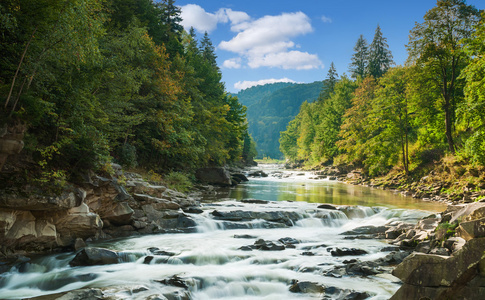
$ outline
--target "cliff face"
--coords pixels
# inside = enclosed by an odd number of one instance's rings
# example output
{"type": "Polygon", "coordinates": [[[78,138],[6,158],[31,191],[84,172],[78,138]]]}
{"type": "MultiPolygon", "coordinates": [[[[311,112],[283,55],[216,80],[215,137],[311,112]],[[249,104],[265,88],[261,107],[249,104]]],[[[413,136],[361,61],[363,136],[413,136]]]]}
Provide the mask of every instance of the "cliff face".
{"type": "MultiPolygon", "coordinates": [[[[73,248],[75,243],[89,239],[99,239],[122,236],[182,230],[193,230],[195,222],[178,210],[198,206],[197,202],[185,195],[169,189],[164,186],[154,185],[144,181],[138,174],[126,174],[128,179],[125,185],[121,185],[117,177],[105,178],[93,174],[85,177],[85,182],[79,185],[66,188],[60,196],[42,196],[32,193],[27,196],[0,190],[0,239],[1,251],[5,256],[26,253],[34,253],[54,250],[58,248],[73,248]]],[[[117,169],[118,175],[121,175],[121,170],[117,169]]]]}

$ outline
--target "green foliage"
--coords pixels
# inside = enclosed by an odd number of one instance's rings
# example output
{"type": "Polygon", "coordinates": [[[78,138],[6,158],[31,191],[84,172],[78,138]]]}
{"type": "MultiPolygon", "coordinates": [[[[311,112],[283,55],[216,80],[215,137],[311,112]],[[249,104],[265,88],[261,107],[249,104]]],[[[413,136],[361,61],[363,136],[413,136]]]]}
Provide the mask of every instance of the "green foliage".
{"type": "Polygon", "coordinates": [[[323,86],[323,82],[316,82],[309,84],[301,84],[281,83],[269,84],[262,86],[256,86],[242,91],[237,94],[239,101],[247,107],[248,128],[249,132],[256,142],[258,155],[259,158],[266,156],[273,158],[281,158],[282,154],[279,150],[280,146],[278,141],[280,137],[280,132],[284,131],[289,122],[297,115],[300,109],[300,105],[305,101],[312,102],[316,100],[323,86]]]}
{"type": "Polygon", "coordinates": [[[471,130],[470,136],[465,143],[465,152],[471,159],[474,163],[485,166],[485,59],[484,55],[485,51],[485,12],[482,12],[482,18],[475,28],[476,30],[473,34],[467,41],[466,50],[468,55],[474,57],[470,64],[463,70],[463,77],[466,81],[466,85],[464,91],[465,97],[465,101],[463,105],[460,109],[460,113],[468,123],[471,130]]]}
{"type": "Polygon", "coordinates": [[[415,64],[417,69],[423,69],[418,73],[426,75],[418,79],[423,84],[432,88],[430,92],[439,93],[441,97],[431,99],[439,103],[439,110],[445,125],[445,133],[448,149],[452,153],[456,152],[455,137],[456,109],[462,101],[463,81],[459,79],[460,73],[468,62],[469,57],[463,49],[463,39],[469,38],[473,31],[473,26],[479,22],[479,11],[474,7],[466,4],[465,0],[438,0],[436,6],[425,14],[423,23],[417,23],[411,32],[409,44],[407,45],[410,55],[409,60],[415,64]]]}
{"type": "MultiPolygon", "coordinates": [[[[45,175],[39,177],[46,182],[53,178],[69,177],[82,169],[100,169],[113,158],[125,166],[147,168],[155,170],[190,170],[208,164],[220,165],[241,160],[247,131],[246,108],[225,92],[212,43],[206,33],[198,48],[195,34],[186,34],[181,26],[180,9],[173,0],[160,1],[82,0],[67,1],[53,0],[28,1],[20,0],[0,3],[0,49],[2,56],[0,63],[0,94],[4,101],[0,116],[2,121],[27,123],[29,128],[25,149],[30,152],[45,175]]],[[[251,156],[253,152],[250,146],[245,154],[251,156]]]]}
{"type": "Polygon", "coordinates": [[[183,193],[190,191],[193,185],[188,175],[178,172],[169,172],[163,179],[164,183],[166,183],[169,188],[172,189],[176,190],[183,193]]]}
{"type": "Polygon", "coordinates": [[[362,34],[361,34],[354,47],[354,54],[352,55],[351,62],[349,69],[351,72],[351,77],[356,79],[365,77],[367,73],[369,61],[368,45],[366,40],[362,34]]]}
{"type": "Polygon", "coordinates": [[[387,39],[383,37],[379,24],[376,29],[374,37],[372,42],[369,47],[368,54],[368,62],[366,74],[374,77],[375,78],[379,78],[387,72],[387,71],[394,63],[392,59],[393,58],[391,52],[388,48],[387,39]]]}

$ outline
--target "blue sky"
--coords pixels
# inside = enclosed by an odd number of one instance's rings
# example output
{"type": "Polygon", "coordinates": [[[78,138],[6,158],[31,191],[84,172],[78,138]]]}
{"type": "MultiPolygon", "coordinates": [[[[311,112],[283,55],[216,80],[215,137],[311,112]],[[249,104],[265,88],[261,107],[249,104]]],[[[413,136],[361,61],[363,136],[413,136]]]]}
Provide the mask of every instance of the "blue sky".
{"type": "MultiPolygon", "coordinates": [[[[403,64],[407,57],[405,45],[408,41],[409,32],[417,22],[422,22],[424,13],[436,5],[436,0],[345,0],[280,0],[276,1],[258,0],[177,0],[176,4],[182,8],[183,25],[187,30],[192,26],[196,29],[199,39],[207,30],[215,47],[227,91],[234,92],[254,85],[272,82],[285,81],[308,83],[325,79],[330,63],[334,62],[339,75],[347,73],[354,46],[359,36],[363,34],[369,44],[371,43],[378,23],[387,39],[396,64],[403,64]]],[[[466,2],[480,9],[485,9],[485,0],[470,0],[466,2]]]]}

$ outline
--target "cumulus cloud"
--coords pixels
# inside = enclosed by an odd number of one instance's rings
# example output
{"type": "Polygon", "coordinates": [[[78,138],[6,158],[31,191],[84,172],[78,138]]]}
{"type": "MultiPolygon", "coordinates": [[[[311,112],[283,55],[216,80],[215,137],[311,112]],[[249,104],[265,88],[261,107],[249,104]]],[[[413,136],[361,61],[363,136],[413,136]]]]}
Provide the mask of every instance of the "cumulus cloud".
{"type": "MultiPolygon", "coordinates": [[[[193,26],[199,32],[210,32],[216,29],[219,23],[230,23],[231,31],[238,33],[231,40],[223,41],[218,45],[218,49],[225,50],[237,54],[240,58],[226,60],[222,66],[226,68],[242,68],[243,61],[251,68],[268,67],[275,68],[305,70],[319,68],[323,66],[317,55],[295,50],[301,46],[294,43],[292,39],[309,33],[313,31],[309,17],[302,12],[286,13],[275,16],[268,15],[257,19],[252,19],[247,13],[226,8],[222,8],[214,13],[206,12],[201,6],[194,4],[189,4],[181,7],[182,24],[187,31],[193,26]]],[[[328,18],[322,19],[326,22],[332,21],[328,18]]]]}
{"type": "Polygon", "coordinates": [[[189,4],[180,7],[181,9],[182,26],[188,31],[192,27],[201,33],[206,32],[210,32],[216,29],[218,23],[226,23],[230,22],[232,28],[237,28],[242,23],[250,20],[250,17],[247,13],[226,8],[220,8],[217,12],[213,13],[206,12],[201,6],[194,4],[189,4]]]}
{"type": "Polygon", "coordinates": [[[219,17],[215,14],[207,13],[203,8],[198,5],[193,4],[189,4],[181,7],[181,15],[182,20],[181,24],[187,31],[192,27],[200,32],[210,32],[216,29],[217,25],[219,21],[219,17]]]}
{"type": "Polygon", "coordinates": [[[223,68],[234,69],[238,69],[242,67],[241,62],[242,61],[241,58],[237,57],[239,58],[234,58],[226,60],[223,63],[223,68]]]}
{"type": "Polygon", "coordinates": [[[217,48],[236,53],[248,60],[248,64],[251,68],[268,67],[274,67],[286,69],[307,69],[320,68],[322,64],[317,55],[289,49],[296,47],[294,42],[290,39],[309,33],[313,31],[309,18],[302,12],[286,13],[276,16],[265,16],[259,19],[250,21],[243,21],[231,28],[240,32],[235,37],[228,41],[222,41],[217,48]]]}
{"type": "Polygon", "coordinates": [[[332,19],[328,17],[323,15],[321,18],[321,20],[325,23],[332,23],[332,19]]]}
{"type": "Polygon", "coordinates": [[[271,53],[258,57],[254,57],[249,63],[250,68],[269,67],[278,67],[283,69],[287,69],[306,70],[313,69],[319,66],[323,66],[317,55],[306,53],[308,52],[292,51],[287,52],[271,53]]]}
{"type": "Polygon", "coordinates": [[[275,83],[284,82],[295,83],[297,82],[293,80],[288,78],[275,79],[274,78],[270,79],[265,79],[257,81],[240,81],[234,84],[234,88],[241,90],[249,88],[255,86],[268,84],[275,83]]]}

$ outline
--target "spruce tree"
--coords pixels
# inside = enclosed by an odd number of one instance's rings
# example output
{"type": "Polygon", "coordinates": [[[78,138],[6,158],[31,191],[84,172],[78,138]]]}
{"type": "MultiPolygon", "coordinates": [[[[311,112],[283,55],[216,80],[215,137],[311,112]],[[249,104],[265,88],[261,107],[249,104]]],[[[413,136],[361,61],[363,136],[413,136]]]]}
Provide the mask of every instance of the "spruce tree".
{"type": "Polygon", "coordinates": [[[335,87],[335,85],[338,81],[338,74],[335,67],[334,63],[332,62],[328,71],[327,76],[327,77],[324,81],[324,85],[318,99],[320,101],[330,98],[330,96],[333,92],[335,87]]]}
{"type": "Polygon", "coordinates": [[[391,52],[387,43],[387,38],[383,37],[380,26],[378,25],[375,32],[374,38],[369,48],[368,64],[368,68],[367,75],[372,75],[375,79],[382,77],[382,75],[386,73],[390,66],[394,64],[393,58],[391,52]]]}
{"type": "Polygon", "coordinates": [[[204,36],[201,42],[200,43],[200,51],[202,55],[214,68],[218,69],[216,59],[217,57],[215,53],[215,48],[212,43],[207,32],[205,32],[204,36]]]}
{"type": "Polygon", "coordinates": [[[364,78],[366,74],[366,70],[368,66],[368,45],[366,40],[362,34],[361,34],[355,45],[354,49],[355,53],[353,55],[351,59],[352,61],[350,65],[351,77],[356,79],[360,77],[360,78],[364,78]]]}

